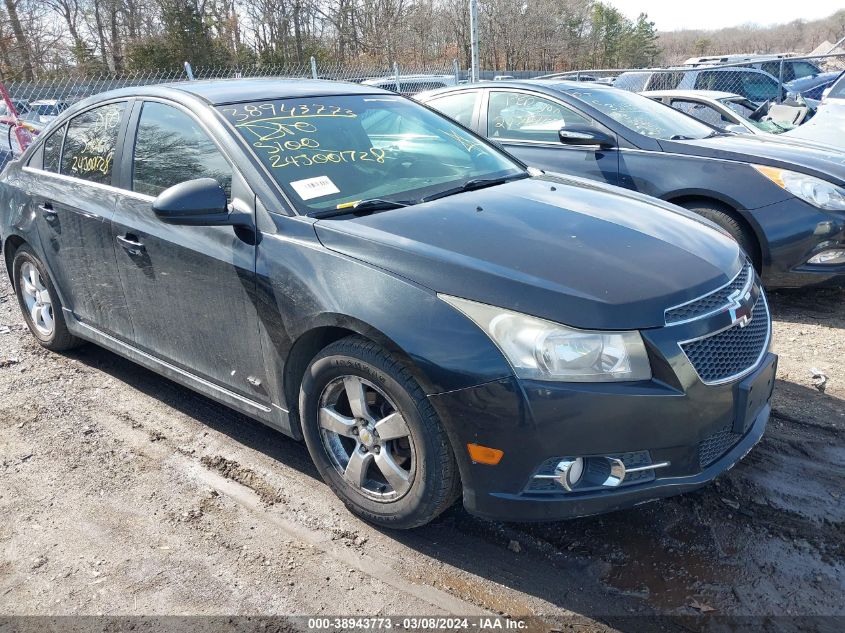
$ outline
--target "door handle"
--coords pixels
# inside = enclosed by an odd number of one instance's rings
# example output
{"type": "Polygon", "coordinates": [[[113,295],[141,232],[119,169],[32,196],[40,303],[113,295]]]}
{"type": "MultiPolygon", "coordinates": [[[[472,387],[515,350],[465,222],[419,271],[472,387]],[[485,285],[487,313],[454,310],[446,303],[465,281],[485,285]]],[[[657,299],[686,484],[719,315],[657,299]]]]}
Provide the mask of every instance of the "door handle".
{"type": "Polygon", "coordinates": [[[45,202],[37,207],[48,224],[55,224],[58,219],[58,215],[53,209],[51,202],[45,202]]]}
{"type": "Polygon", "coordinates": [[[141,256],[145,251],[145,246],[138,240],[137,236],[130,234],[123,236],[117,236],[116,239],[121,246],[131,256],[141,256]]]}

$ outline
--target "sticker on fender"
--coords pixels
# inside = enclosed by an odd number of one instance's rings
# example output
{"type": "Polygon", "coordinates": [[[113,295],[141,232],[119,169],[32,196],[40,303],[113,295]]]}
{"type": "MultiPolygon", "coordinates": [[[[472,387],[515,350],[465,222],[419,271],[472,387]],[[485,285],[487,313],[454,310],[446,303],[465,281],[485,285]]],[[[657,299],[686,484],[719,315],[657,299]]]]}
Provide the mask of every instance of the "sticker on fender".
{"type": "Polygon", "coordinates": [[[312,178],[290,182],[291,186],[303,201],[332,194],[339,193],[339,190],[328,176],[321,176],[312,178]]]}

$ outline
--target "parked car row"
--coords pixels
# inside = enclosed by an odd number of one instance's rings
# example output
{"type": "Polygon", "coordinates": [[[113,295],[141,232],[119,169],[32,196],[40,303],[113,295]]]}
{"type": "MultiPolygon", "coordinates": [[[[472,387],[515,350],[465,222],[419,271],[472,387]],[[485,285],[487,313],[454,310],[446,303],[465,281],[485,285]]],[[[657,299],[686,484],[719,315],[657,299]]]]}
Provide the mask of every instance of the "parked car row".
{"type": "Polygon", "coordinates": [[[186,82],[110,91],[69,107],[0,176],[0,245],[26,324],[39,343],[56,352],[95,342],[305,443],[323,479],[355,514],[385,527],[408,528],[425,524],[461,497],[467,510],[481,516],[515,520],[552,520],[620,509],[702,486],[739,461],[763,435],[770,413],[777,359],[770,351],[771,321],[764,286],[813,284],[845,271],[845,168],[839,155],[767,136],[728,134],[647,97],[592,82],[502,80],[418,94],[419,103],[371,85],[278,79],[186,82]]]}

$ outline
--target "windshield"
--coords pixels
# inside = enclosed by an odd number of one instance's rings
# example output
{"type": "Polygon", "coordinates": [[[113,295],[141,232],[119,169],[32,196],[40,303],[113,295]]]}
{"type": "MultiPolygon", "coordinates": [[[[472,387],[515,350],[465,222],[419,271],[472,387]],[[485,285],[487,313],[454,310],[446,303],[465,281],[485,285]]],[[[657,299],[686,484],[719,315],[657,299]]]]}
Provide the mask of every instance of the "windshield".
{"type": "Polygon", "coordinates": [[[287,99],[220,106],[220,110],[235,127],[293,202],[306,212],[348,208],[360,201],[376,199],[410,203],[461,185],[469,180],[519,176],[525,171],[518,163],[445,118],[405,98],[387,95],[346,95],[342,96],[287,99]]]}
{"type": "Polygon", "coordinates": [[[714,129],[670,107],[638,94],[616,89],[584,89],[570,91],[569,93],[623,125],[638,133],[652,138],[668,140],[698,139],[713,135],[714,129]]]}
{"type": "Polygon", "coordinates": [[[841,98],[845,97],[845,72],[843,72],[835,82],[832,86],[830,93],[828,94],[828,98],[841,98]]]}
{"type": "Polygon", "coordinates": [[[758,105],[744,98],[729,97],[718,100],[737,114],[745,119],[746,119],[758,109],[758,105]]]}

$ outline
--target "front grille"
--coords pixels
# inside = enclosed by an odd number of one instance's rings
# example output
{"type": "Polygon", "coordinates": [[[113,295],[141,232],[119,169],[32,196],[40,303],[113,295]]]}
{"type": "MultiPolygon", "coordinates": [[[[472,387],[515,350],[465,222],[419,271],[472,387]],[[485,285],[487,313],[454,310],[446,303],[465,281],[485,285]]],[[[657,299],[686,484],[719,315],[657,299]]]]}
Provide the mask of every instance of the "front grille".
{"type": "Polygon", "coordinates": [[[768,344],[770,325],[768,308],[765,297],[762,293],[751,313],[751,319],[744,328],[738,325],[708,337],[682,344],[681,347],[703,383],[711,384],[726,381],[738,376],[755,366],[763,354],[768,344]]]}
{"type": "Polygon", "coordinates": [[[699,458],[700,468],[703,469],[715,462],[734,446],[741,439],[741,435],[737,434],[732,431],[732,424],[728,424],[703,440],[699,443],[699,458]]]}
{"type": "Polygon", "coordinates": [[[717,311],[729,303],[732,294],[745,288],[754,273],[752,265],[748,263],[743,268],[729,284],[705,296],[682,305],[666,310],[665,315],[665,325],[673,325],[702,317],[717,311]]]}

